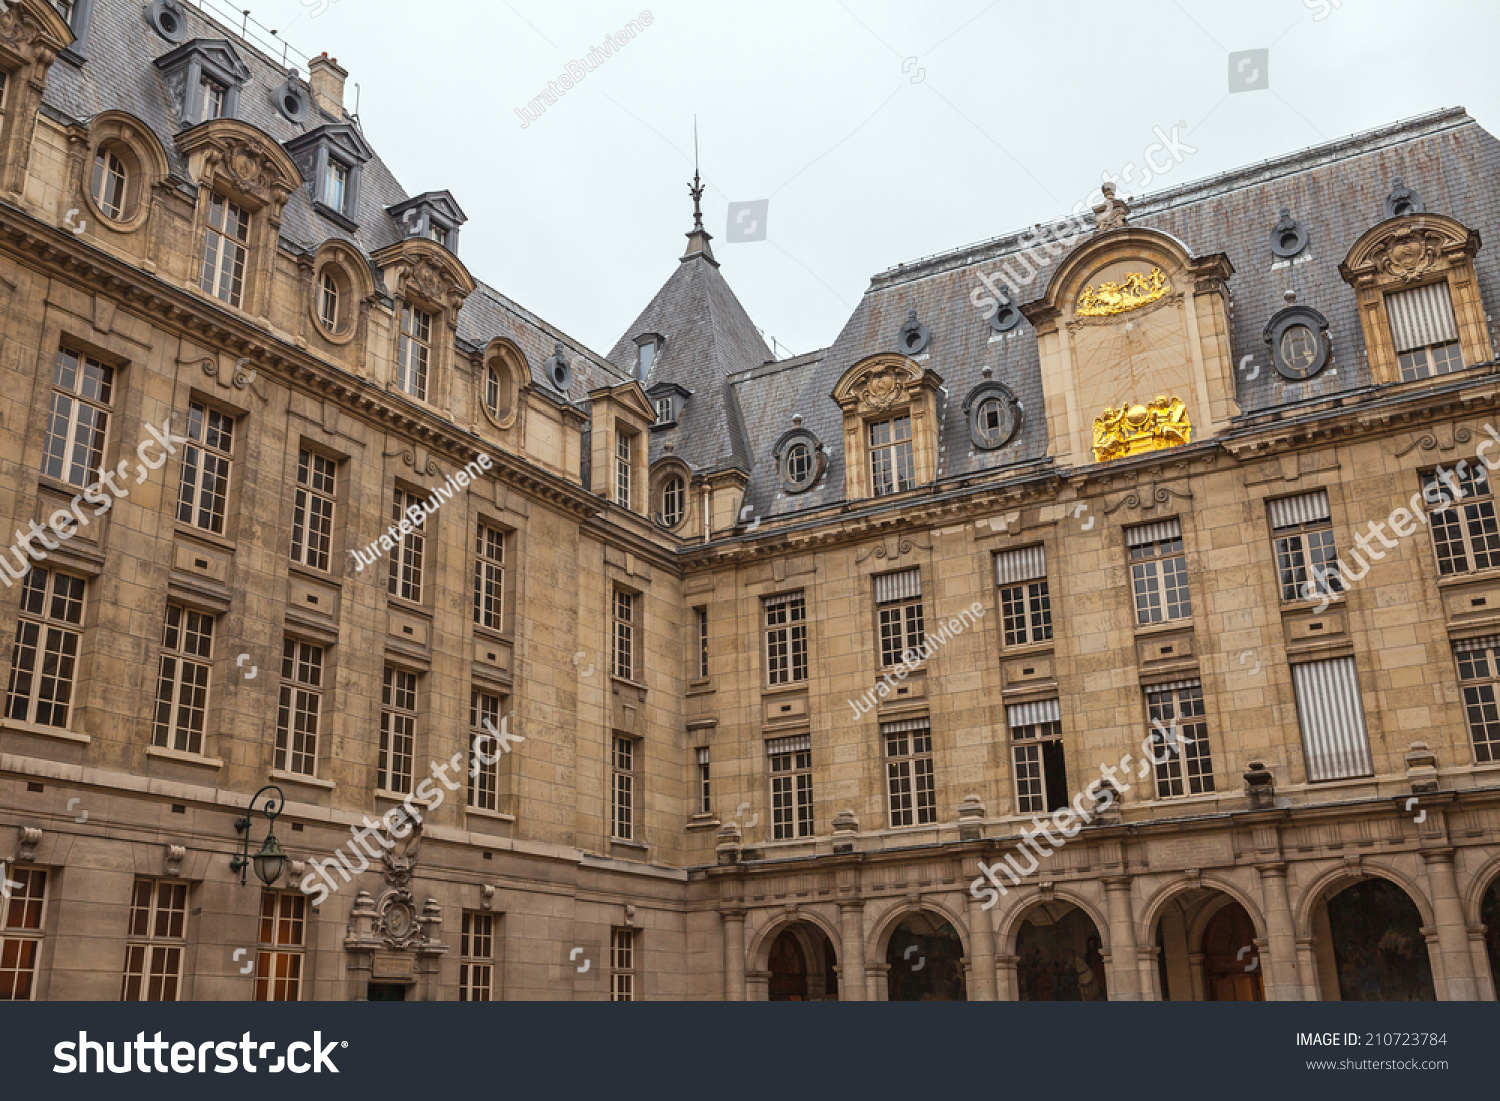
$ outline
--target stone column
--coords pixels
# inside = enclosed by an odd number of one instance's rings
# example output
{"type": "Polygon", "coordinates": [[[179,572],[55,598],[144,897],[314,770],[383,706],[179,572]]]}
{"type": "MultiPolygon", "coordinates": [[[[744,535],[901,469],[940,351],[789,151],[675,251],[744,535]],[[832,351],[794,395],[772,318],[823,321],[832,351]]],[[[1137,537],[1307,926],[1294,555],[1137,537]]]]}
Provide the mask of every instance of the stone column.
{"type": "Polygon", "coordinates": [[[1267,923],[1269,950],[1261,955],[1266,1000],[1304,1000],[1303,980],[1299,976],[1297,944],[1287,887],[1287,869],[1285,864],[1277,862],[1257,865],[1262,891],[1262,907],[1267,923]]]}
{"type": "Polygon", "coordinates": [[[1442,1000],[1465,1001],[1478,1001],[1478,991],[1468,933],[1457,888],[1453,863],[1454,851],[1451,847],[1420,851],[1426,865],[1428,882],[1433,904],[1438,947],[1444,981],[1438,995],[1442,1000]]]}
{"type": "Polygon", "coordinates": [[[1129,876],[1116,876],[1105,880],[1108,904],[1112,967],[1109,974],[1110,1000],[1141,1001],[1140,988],[1139,961],[1130,893],[1132,882],[1129,876]]]}
{"type": "MultiPolygon", "coordinates": [[[[1295,940],[1298,963],[1298,969],[1301,980],[1302,1000],[1311,1001],[1319,1001],[1319,977],[1317,965],[1316,946],[1315,938],[1299,936],[1295,940]]],[[[1340,1000],[1339,991],[1336,986],[1327,1000],[1340,1000]]]]}
{"type": "Polygon", "coordinates": [[[997,973],[997,994],[999,1000],[1016,1001],[1020,1000],[1018,972],[1019,957],[1015,955],[1002,955],[996,957],[997,973]]]}
{"type": "Polygon", "coordinates": [[[844,1001],[858,1001],[867,1000],[865,961],[865,952],[863,940],[863,901],[845,901],[839,903],[840,929],[839,974],[839,1000],[844,1001]]]}
{"type": "Polygon", "coordinates": [[[970,1001],[997,1001],[997,993],[993,927],[990,913],[983,908],[983,903],[970,895],[968,907],[969,919],[971,974],[971,984],[968,992],[970,1001]]]}
{"type": "Polygon", "coordinates": [[[746,1000],[745,926],[746,912],[742,909],[719,911],[723,929],[724,957],[723,961],[724,975],[724,997],[727,1002],[742,1002],[746,1000]]]}

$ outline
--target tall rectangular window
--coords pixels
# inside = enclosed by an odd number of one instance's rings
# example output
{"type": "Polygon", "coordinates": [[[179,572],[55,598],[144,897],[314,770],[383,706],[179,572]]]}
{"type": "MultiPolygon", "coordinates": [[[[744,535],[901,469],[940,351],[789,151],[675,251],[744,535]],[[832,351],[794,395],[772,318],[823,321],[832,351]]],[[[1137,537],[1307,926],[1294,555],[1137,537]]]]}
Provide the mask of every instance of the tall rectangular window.
{"type": "Polygon", "coordinates": [[[64,347],[59,350],[54,369],[53,389],[42,466],[43,475],[83,489],[89,486],[102,471],[114,382],[114,368],[64,347]]]}
{"type": "Polygon", "coordinates": [[[1422,476],[1422,494],[1430,515],[1430,526],[1440,573],[1445,575],[1489,568],[1500,564],[1500,532],[1488,471],[1482,463],[1466,466],[1462,472],[1440,468],[1422,476]]]}
{"type": "Polygon", "coordinates": [[[611,1001],[636,1001],[636,931],[628,928],[613,928],[611,932],[610,957],[610,977],[611,1001]]]}
{"type": "Polygon", "coordinates": [[[478,526],[476,538],[474,586],[474,618],[476,624],[497,631],[504,629],[505,533],[482,523],[478,526]]]}
{"type": "Polygon", "coordinates": [[[773,839],[779,840],[813,836],[812,774],[810,736],[804,734],[767,741],[767,748],[771,793],[773,839]]]}
{"type": "Polygon", "coordinates": [[[128,937],[121,1001],[178,1001],[185,950],[188,884],[182,882],[141,878],[136,880],[129,920],[128,937]]]}
{"type": "Polygon", "coordinates": [[[258,1002],[295,1002],[301,1000],[306,943],[306,896],[300,892],[263,891],[262,896],[254,1000],[258,1002]]]}
{"type": "Polygon", "coordinates": [[[334,460],[303,448],[299,453],[292,536],[291,557],[294,562],[321,571],[329,570],[334,519],[337,483],[337,464],[334,460]]]}
{"type": "Polygon", "coordinates": [[[501,696],[471,688],[469,736],[470,744],[468,779],[468,807],[494,812],[499,811],[499,772],[502,747],[499,738],[503,700],[501,696]]]}
{"type": "Polygon", "coordinates": [[[33,999],[38,960],[44,935],[47,872],[37,869],[19,869],[11,867],[0,872],[11,880],[12,885],[8,896],[0,900],[0,990],[0,1001],[28,1001],[33,999]]]}
{"type": "Polygon", "coordinates": [[[464,910],[460,934],[460,971],[459,1000],[466,1002],[488,1002],[493,1000],[494,964],[494,914],[464,910]]]}
{"type": "Polygon", "coordinates": [[[153,732],[153,745],[193,754],[202,754],[215,622],[215,617],[173,603],[168,603],[159,671],[158,690],[153,732]]]}
{"type": "Polygon", "coordinates": [[[878,497],[902,492],[915,486],[911,417],[906,414],[891,419],[868,424],[868,433],[873,495],[878,497]]]}
{"type": "Polygon", "coordinates": [[[24,577],[6,703],[6,718],[64,729],[68,726],[80,642],[85,584],[85,580],[35,566],[24,577]]]}
{"type": "Polygon", "coordinates": [[[924,630],[924,617],[919,568],[874,577],[878,621],[881,665],[889,667],[901,664],[922,645],[924,630]]]}
{"type": "Polygon", "coordinates": [[[1464,365],[1455,314],[1448,282],[1442,282],[1387,295],[1385,301],[1402,381],[1408,381],[1441,375],[1463,369],[1464,365]]]}
{"type": "Polygon", "coordinates": [[[275,769],[315,777],[323,697],[323,673],[325,652],[322,646],[285,637],[279,701],[274,765],[275,769]]]}
{"type": "Polygon", "coordinates": [[[1000,597],[1004,646],[1017,646],[1052,641],[1053,635],[1051,602],[1044,546],[1034,546],[995,555],[995,561],[1000,597]]]}
{"type": "Polygon", "coordinates": [[[634,740],[626,736],[616,735],[613,739],[612,766],[612,837],[618,840],[630,841],[635,839],[635,786],[636,746],[634,740]]]}
{"type": "Polygon", "coordinates": [[[697,771],[697,790],[699,810],[699,814],[708,815],[712,812],[711,789],[710,752],[709,747],[700,747],[696,749],[697,771]]]}
{"type": "Polygon", "coordinates": [[[242,304],[250,224],[249,215],[239,206],[219,195],[210,195],[200,286],[203,291],[237,308],[242,304]]]}
{"type": "Polygon", "coordinates": [[[763,598],[767,684],[773,686],[802,682],[808,678],[807,632],[804,593],[798,592],[763,598]]]}
{"type": "Polygon", "coordinates": [[[1179,521],[1170,520],[1127,529],[1125,534],[1130,553],[1133,587],[1138,624],[1145,625],[1192,617],[1192,609],[1186,569],[1183,539],[1179,521]]]}
{"type": "MultiPolygon", "coordinates": [[[[423,524],[414,526],[410,533],[399,538],[399,542],[389,557],[388,594],[417,603],[422,601],[422,585],[425,548],[425,516],[423,524]]],[[[399,526],[402,520],[407,518],[407,510],[422,500],[398,486],[394,489],[392,514],[393,526],[399,526]]]]}
{"type": "Polygon", "coordinates": [[[100,149],[95,154],[91,185],[91,193],[105,216],[118,221],[123,218],[126,208],[127,176],[124,164],[118,154],[111,149],[100,149]]]}
{"type": "Polygon", "coordinates": [[[184,447],[177,520],[216,534],[223,534],[231,471],[234,418],[197,401],[190,404],[187,428],[189,442],[184,447]]]}
{"type": "Polygon", "coordinates": [[[427,400],[428,374],[431,356],[433,318],[431,314],[409,305],[402,305],[401,332],[398,351],[397,388],[418,400],[427,400]]]}
{"type": "Polygon", "coordinates": [[[694,611],[696,642],[697,666],[697,679],[706,680],[709,676],[709,632],[708,609],[704,607],[695,607],[694,611]]]}
{"type": "Polygon", "coordinates": [[[1155,764],[1157,799],[1210,793],[1215,790],[1203,692],[1200,681],[1194,680],[1174,684],[1154,686],[1145,689],[1155,764]]]}
{"type": "Polygon", "coordinates": [[[1049,813],[1067,806],[1069,800],[1059,701],[1055,699],[1007,707],[1007,718],[1012,740],[1018,812],[1022,814],[1049,813]]]}
{"type": "Polygon", "coordinates": [[[1292,672],[1309,782],[1315,782],[1372,776],[1373,769],[1355,663],[1351,657],[1292,665],[1292,672]]]}
{"type": "Polygon", "coordinates": [[[202,121],[209,121],[221,118],[225,116],[227,89],[221,84],[205,76],[201,79],[200,86],[201,98],[203,106],[202,115],[202,121]]]}
{"type": "Polygon", "coordinates": [[[635,656],[635,628],[636,598],[634,594],[617,590],[613,593],[613,641],[612,664],[613,676],[632,681],[636,675],[635,656]]]}
{"type": "Polygon", "coordinates": [[[632,492],[632,470],[634,447],[634,436],[622,430],[616,430],[616,464],[615,499],[617,504],[626,509],[631,508],[632,492]]]}
{"type": "Polygon", "coordinates": [[[1321,490],[1313,493],[1270,501],[1268,506],[1282,600],[1288,602],[1318,599],[1322,596],[1342,591],[1342,582],[1337,571],[1337,555],[1331,523],[1331,515],[1327,493],[1321,490]]]}
{"type": "Polygon", "coordinates": [[[882,724],[881,734],[885,744],[887,782],[891,827],[898,827],[936,823],[936,810],[932,740],[929,720],[924,718],[882,724]]]}
{"type": "Polygon", "coordinates": [[[1490,638],[1456,644],[1455,651],[1467,722],[1474,749],[1476,763],[1483,764],[1500,761],[1500,695],[1500,644],[1490,638]]]}
{"type": "Polygon", "coordinates": [[[326,168],[323,201],[326,206],[339,213],[344,213],[348,186],[349,169],[337,161],[329,160],[326,168]]]}
{"type": "Polygon", "coordinates": [[[377,772],[377,787],[383,790],[404,794],[412,792],[418,679],[417,674],[387,665],[384,670],[380,737],[377,772]]]}

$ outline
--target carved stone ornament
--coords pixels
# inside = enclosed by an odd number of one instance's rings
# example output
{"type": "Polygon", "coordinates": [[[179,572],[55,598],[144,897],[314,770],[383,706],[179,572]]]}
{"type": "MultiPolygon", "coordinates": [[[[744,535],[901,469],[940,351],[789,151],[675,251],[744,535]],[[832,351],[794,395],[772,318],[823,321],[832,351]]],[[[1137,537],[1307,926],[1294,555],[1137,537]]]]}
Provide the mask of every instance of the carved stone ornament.
{"type": "Polygon", "coordinates": [[[390,948],[400,950],[425,943],[426,935],[411,889],[411,882],[418,860],[422,826],[417,821],[398,857],[393,849],[382,853],[383,875],[388,887],[376,902],[372,932],[390,948]]]}
{"type": "Polygon", "coordinates": [[[407,277],[406,288],[415,294],[430,301],[441,301],[447,288],[448,282],[441,271],[429,261],[424,259],[418,262],[407,277]]]}
{"type": "Polygon", "coordinates": [[[1192,428],[1185,404],[1177,397],[1158,396],[1147,405],[1136,404],[1108,409],[1094,422],[1093,450],[1096,462],[1105,462],[1184,445],[1190,443],[1192,428]]]}
{"type": "Polygon", "coordinates": [[[1441,263],[1444,237],[1439,233],[1429,229],[1414,229],[1393,236],[1377,248],[1372,258],[1377,270],[1403,282],[1416,281],[1441,263]]]}
{"type": "Polygon", "coordinates": [[[1102,233],[1125,226],[1128,220],[1129,208],[1125,202],[1116,198],[1116,189],[1113,183],[1107,182],[1102,185],[1101,191],[1104,199],[1103,204],[1094,207],[1096,233],[1102,233]]]}
{"type": "Polygon", "coordinates": [[[15,47],[23,47],[28,45],[41,35],[42,29],[35,17],[20,4],[8,4],[0,12],[0,41],[15,47]]]}
{"type": "Polygon", "coordinates": [[[859,392],[861,406],[866,410],[872,412],[882,412],[891,408],[903,400],[905,393],[904,375],[891,367],[870,375],[859,392]]]}

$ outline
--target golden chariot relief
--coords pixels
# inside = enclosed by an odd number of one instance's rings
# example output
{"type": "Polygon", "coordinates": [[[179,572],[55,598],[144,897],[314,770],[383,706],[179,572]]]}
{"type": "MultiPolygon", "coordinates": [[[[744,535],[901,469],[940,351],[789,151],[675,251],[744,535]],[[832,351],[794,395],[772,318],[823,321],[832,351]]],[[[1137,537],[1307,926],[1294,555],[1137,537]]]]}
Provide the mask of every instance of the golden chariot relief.
{"type": "Polygon", "coordinates": [[[1093,424],[1093,449],[1096,462],[1105,462],[1189,444],[1191,440],[1192,426],[1184,402],[1176,397],[1158,396],[1147,405],[1134,404],[1117,408],[1109,407],[1093,424]]]}
{"type": "Polygon", "coordinates": [[[1122,282],[1105,281],[1097,289],[1090,285],[1085,287],[1078,300],[1076,314],[1080,317],[1108,317],[1136,310],[1165,298],[1171,289],[1161,268],[1153,268],[1148,276],[1131,271],[1122,282]]]}

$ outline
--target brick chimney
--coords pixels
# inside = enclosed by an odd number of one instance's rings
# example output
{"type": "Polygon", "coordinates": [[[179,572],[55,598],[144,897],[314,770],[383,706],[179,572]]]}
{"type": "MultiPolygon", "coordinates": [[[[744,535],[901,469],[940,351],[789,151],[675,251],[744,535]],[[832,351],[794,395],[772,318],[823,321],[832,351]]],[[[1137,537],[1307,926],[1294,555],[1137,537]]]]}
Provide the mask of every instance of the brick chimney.
{"type": "Polygon", "coordinates": [[[344,90],[348,72],[338,65],[337,60],[331,58],[325,52],[319,56],[311,59],[309,63],[310,83],[315,100],[324,111],[340,119],[344,112],[344,90]]]}

